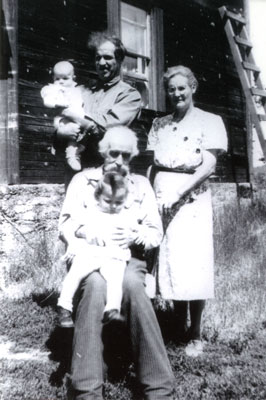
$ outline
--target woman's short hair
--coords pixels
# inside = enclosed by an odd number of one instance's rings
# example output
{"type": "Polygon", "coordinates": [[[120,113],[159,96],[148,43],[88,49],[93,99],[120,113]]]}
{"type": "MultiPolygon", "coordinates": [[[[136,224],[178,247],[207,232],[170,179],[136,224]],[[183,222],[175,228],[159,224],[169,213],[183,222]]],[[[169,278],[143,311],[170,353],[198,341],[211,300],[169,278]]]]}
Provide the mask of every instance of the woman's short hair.
{"type": "Polygon", "coordinates": [[[102,44],[108,41],[114,44],[115,48],[115,52],[114,52],[116,60],[121,63],[122,63],[125,57],[126,51],[126,49],[122,42],[118,37],[110,35],[106,32],[94,32],[89,36],[88,43],[88,47],[94,50],[95,52],[97,48],[102,44]]]}
{"type": "Polygon", "coordinates": [[[198,86],[198,82],[195,76],[191,70],[191,69],[182,65],[178,65],[178,66],[169,67],[163,76],[163,81],[165,89],[167,92],[169,80],[173,77],[177,75],[182,75],[182,76],[187,78],[188,79],[188,83],[190,87],[194,86],[194,87],[197,91],[198,86]]]}
{"type": "Polygon", "coordinates": [[[120,143],[124,143],[128,145],[131,149],[131,158],[139,154],[138,145],[138,141],[136,133],[127,127],[125,126],[116,126],[109,128],[105,133],[103,139],[98,143],[99,152],[104,158],[110,148],[110,144],[112,140],[113,139],[114,139],[120,143]]]}
{"type": "Polygon", "coordinates": [[[111,194],[111,198],[115,196],[118,190],[124,190],[125,196],[126,197],[128,193],[128,188],[126,179],[120,174],[117,172],[106,172],[98,182],[94,193],[96,200],[100,199],[99,198],[105,190],[109,193],[111,194]]]}

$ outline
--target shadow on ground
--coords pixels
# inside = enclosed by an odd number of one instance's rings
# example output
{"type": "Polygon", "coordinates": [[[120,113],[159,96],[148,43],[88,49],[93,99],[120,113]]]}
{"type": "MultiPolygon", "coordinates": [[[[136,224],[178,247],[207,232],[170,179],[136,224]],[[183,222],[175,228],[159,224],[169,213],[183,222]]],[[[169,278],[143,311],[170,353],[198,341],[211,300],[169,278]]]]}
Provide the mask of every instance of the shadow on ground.
{"type": "Polygon", "coordinates": [[[168,308],[170,309],[160,309],[155,304],[155,311],[156,315],[162,334],[165,344],[167,344],[170,342],[176,345],[182,345],[188,341],[188,335],[189,329],[188,331],[187,310],[187,306],[186,302],[176,302],[174,309],[168,308]]]}
{"type": "Polygon", "coordinates": [[[51,351],[50,359],[59,363],[57,370],[52,373],[50,377],[50,381],[51,385],[60,387],[63,383],[63,380],[66,374],[68,375],[70,371],[72,351],[73,329],[64,329],[59,327],[55,327],[51,333],[49,338],[46,343],[46,347],[51,351]]]}

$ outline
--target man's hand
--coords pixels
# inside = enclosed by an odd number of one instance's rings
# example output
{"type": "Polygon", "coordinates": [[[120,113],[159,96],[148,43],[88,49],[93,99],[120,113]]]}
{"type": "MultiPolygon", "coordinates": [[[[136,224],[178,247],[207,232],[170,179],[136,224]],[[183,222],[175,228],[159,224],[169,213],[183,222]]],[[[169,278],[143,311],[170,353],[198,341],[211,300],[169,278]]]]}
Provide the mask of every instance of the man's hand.
{"type": "Polygon", "coordinates": [[[60,122],[57,131],[57,135],[59,139],[68,140],[76,140],[80,132],[80,126],[77,124],[73,122],[70,122],[66,123],[60,122]]]}
{"type": "Polygon", "coordinates": [[[69,245],[66,252],[61,258],[62,261],[67,263],[71,263],[76,254],[75,250],[73,246],[69,245]]]}
{"type": "Polygon", "coordinates": [[[68,119],[79,125],[81,128],[86,130],[89,134],[94,132],[94,128],[96,127],[96,123],[93,120],[86,118],[81,117],[80,114],[70,108],[67,108],[62,111],[62,115],[68,119]]]}

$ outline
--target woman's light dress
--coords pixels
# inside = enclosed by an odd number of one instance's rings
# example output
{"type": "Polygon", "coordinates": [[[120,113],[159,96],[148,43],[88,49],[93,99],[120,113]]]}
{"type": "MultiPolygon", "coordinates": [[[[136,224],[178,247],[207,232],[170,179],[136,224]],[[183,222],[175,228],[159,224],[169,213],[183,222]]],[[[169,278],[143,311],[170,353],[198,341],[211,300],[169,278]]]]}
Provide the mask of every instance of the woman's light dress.
{"type": "MultiPolygon", "coordinates": [[[[202,188],[192,191],[187,202],[180,207],[168,226],[159,250],[159,267],[157,273],[159,292],[163,298],[175,300],[200,300],[214,297],[213,248],[212,215],[211,190],[202,188]]],[[[202,162],[202,151],[214,149],[227,151],[227,137],[225,128],[221,117],[194,107],[180,122],[175,122],[173,115],[155,119],[149,134],[147,150],[154,150],[154,161],[156,165],[171,168],[180,168],[186,171],[195,170],[202,162]]],[[[176,192],[183,184],[194,175],[188,173],[159,171],[155,176],[154,185],[155,194],[158,199],[175,200],[176,192]]]]}

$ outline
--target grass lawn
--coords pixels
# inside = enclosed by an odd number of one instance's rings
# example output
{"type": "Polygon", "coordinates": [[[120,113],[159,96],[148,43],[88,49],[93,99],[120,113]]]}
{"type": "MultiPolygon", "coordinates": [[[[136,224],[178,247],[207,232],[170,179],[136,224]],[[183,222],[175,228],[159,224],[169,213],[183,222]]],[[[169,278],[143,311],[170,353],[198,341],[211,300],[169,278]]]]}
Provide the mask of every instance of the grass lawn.
{"type": "MultiPolygon", "coordinates": [[[[48,305],[41,307],[39,300],[31,298],[21,300],[14,301],[1,299],[1,306],[2,312],[0,332],[3,344],[12,343],[1,362],[0,392],[3,400],[47,400],[64,399],[66,395],[71,348],[72,330],[61,330],[54,328],[55,311],[53,305],[48,305]]],[[[205,348],[204,355],[196,359],[186,357],[184,353],[184,347],[179,346],[172,341],[167,342],[167,349],[175,377],[175,399],[266,399],[266,382],[266,324],[262,324],[255,331],[242,333],[219,340],[219,336],[208,337],[208,332],[204,330],[205,348]]],[[[121,400],[133,399],[131,390],[135,388],[134,371],[132,365],[120,381],[107,382],[105,386],[105,398],[121,400]]]]}
{"type": "MultiPolygon", "coordinates": [[[[175,399],[202,399],[206,400],[219,399],[230,399],[249,400],[266,399],[266,312],[265,308],[266,292],[266,247],[264,243],[266,235],[266,202],[259,198],[253,207],[249,202],[242,204],[240,208],[235,204],[229,204],[217,207],[214,214],[214,231],[216,262],[216,299],[207,303],[203,323],[204,354],[197,359],[189,358],[184,354],[184,347],[175,343],[175,331],[177,322],[172,318],[171,311],[163,315],[162,329],[168,328],[168,334],[165,338],[169,357],[175,377],[175,399]]],[[[27,290],[17,290],[15,299],[2,293],[0,297],[0,357],[1,361],[0,388],[0,400],[49,400],[64,399],[66,394],[70,361],[72,334],[72,330],[61,330],[55,327],[55,297],[46,297],[51,291],[56,274],[47,258],[48,250],[31,253],[23,265],[21,259],[25,260],[25,248],[20,259],[15,260],[10,273],[10,286],[25,288],[22,282],[27,282],[27,290]]],[[[131,400],[136,387],[134,366],[130,364],[126,368],[116,371],[120,378],[106,381],[104,391],[104,399],[131,400]]],[[[122,357],[118,353],[116,365],[124,366],[122,357]]],[[[120,344],[121,338],[116,337],[116,342],[120,344]]],[[[140,400],[140,396],[135,393],[135,399],[140,400]]]]}

